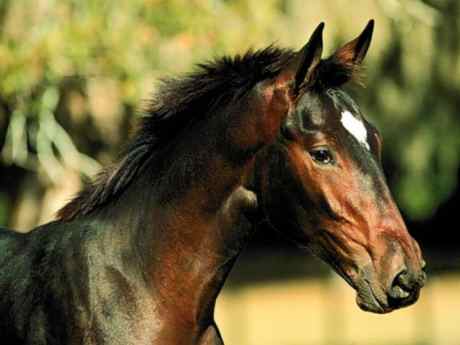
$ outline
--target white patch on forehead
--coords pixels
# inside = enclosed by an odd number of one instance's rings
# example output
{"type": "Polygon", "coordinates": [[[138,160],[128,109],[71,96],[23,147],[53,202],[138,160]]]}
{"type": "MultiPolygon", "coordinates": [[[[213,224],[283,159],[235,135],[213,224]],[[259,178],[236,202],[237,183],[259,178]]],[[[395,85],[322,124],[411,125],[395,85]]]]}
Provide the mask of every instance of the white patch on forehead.
{"type": "Polygon", "coordinates": [[[341,112],[342,117],[341,118],[341,122],[344,127],[349,133],[355,137],[358,142],[364,146],[368,150],[370,150],[370,147],[367,141],[367,132],[366,128],[361,120],[352,115],[352,113],[347,110],[341,112]]]}

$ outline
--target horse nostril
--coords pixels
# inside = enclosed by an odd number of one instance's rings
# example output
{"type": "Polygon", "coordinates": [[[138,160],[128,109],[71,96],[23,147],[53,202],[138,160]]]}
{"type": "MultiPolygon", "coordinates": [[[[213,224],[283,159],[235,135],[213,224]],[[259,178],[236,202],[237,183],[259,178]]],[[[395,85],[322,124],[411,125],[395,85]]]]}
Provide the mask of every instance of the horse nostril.
{"type": "Polygon", "coordinates": [[[393,285],[390,292],[391,299],[392,298],[396,300],[397,299],[404,299],[410,296],[410,293],[404,290],[399,286],[397,285],[393,285]]]}
{"type": "Polygon", "coordinates": [[[410,283],[409,272],[406,270],[408,269],[404,269],[399,273],[398,273],[393,281],[393,286],[399,286],[406,289],[410,289],[411,285],[410,283]]]}
{"type": "Polygon", "coordinates": [[[423,287],[426,278],[426,274],[422,271],[417,275],[412,274],[408,269],[404,268],[394,278],[388,292],[388,301],[391,306],[395,308],[398,308],[409,305],[415,302],[418,298],[420,289],[423,287]]]}
{"type": "Polygon", "coordinates": [[[412,289],[410,285],[409,276],[407,269],[403,269],[396,275],[392,282],[389,293],[390,297],[395,300],[399,300],[408,298],[411,294],[412,289]]]}

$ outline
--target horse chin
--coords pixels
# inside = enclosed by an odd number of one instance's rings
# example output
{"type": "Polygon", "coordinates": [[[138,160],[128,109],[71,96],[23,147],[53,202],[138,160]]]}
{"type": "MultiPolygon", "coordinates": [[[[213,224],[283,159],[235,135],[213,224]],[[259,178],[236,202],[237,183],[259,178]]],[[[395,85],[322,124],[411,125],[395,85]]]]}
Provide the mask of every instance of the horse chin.
{"type": "Polygon", "coordinates": [[[373,275],[369,265],[365,265],[358,274],[346,274],[347,271],[338,265],[331,265],[334,269],[356,292],[356,302],[359,308],[365,311],[380,314],[388,313],[397,308],[392,307],[385,292],[381,289],[379,284],[373,279],[373,275]]]}
{"type": "Polygon", "coordinates": [[[357,293],[356,298],[356,302],[360,309],[364,311],[380,314],[388,313],[394,310],[388,304],[385,300],[387,298],[378,298],[375,292],[369,284],[364,284],[367,286],[361,287],[357,287],[356,290],[357,293]]]}
{"type": "Polygon", "coordinates": [[[360,278],[354,285],[357,294],[356,297],[356,302],[360,309],[364,311],[380,314],[388,313],[394,310],[395,308],[391,306],[386,294],[379,288],[377,284],[372,284],[371,281],[365,278],[360,278]]]}
{"type": "Polygon", "coordinates": [[[348,283],[356,292],[356,302],[359,308],[365,311],[380,314],[388,313],[396,309],[415,303],[418,297],[418,293],[413,299],[407,301],[404,305],[394,306],[392,302],[382,288],[380,283],[375,278],[375,273],[373,269],[373,264],[370,263],[370,258],[360,263],[355,263],[356,267],[361,267],[355,270],[347,269],[341,265],[337,259],[333,259],[334,255],[329,253],[324,247],[320,246],[313,242],[307,244],[296,244],[303,249],[306,249],[330,265],[332,269],[348,283]]]}

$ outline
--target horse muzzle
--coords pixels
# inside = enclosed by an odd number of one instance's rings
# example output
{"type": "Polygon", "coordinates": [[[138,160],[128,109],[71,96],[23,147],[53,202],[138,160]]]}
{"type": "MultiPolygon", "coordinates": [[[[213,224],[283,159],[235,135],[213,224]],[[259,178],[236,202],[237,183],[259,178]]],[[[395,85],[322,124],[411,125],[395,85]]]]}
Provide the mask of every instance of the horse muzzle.
{"type": "Polygon", "coordinates": [[[354,281],[355,288],[357,292],[356,302],[361,309],[367,311],[381,314],[390,312],[394,310],[414,304],[419,298],[421,288],[425,285],[426,279],[426,274],[424,271],[425,265],[423,261],[421,270],[410,270],[405,267],[397,271],[390,280],[390,283],[383,287],[375,278],[374,274],[368,270],[363,270],[358,279],[354,281]]]}

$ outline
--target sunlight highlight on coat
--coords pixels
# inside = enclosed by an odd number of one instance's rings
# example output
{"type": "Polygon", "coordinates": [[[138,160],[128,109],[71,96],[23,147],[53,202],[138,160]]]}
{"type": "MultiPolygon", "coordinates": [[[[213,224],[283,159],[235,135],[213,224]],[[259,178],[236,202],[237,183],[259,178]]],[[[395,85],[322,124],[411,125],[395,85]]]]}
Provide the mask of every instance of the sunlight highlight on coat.
{"type": "Polygon", "coordinates": [[[359,143],[366,147],[367,150],[371,150],[369,144],[367,141],[367,131],[362,121],[358,119],[354,116],[347,110],[342,111],[341,123],[348,132],[354,136],[359,143]]]}

